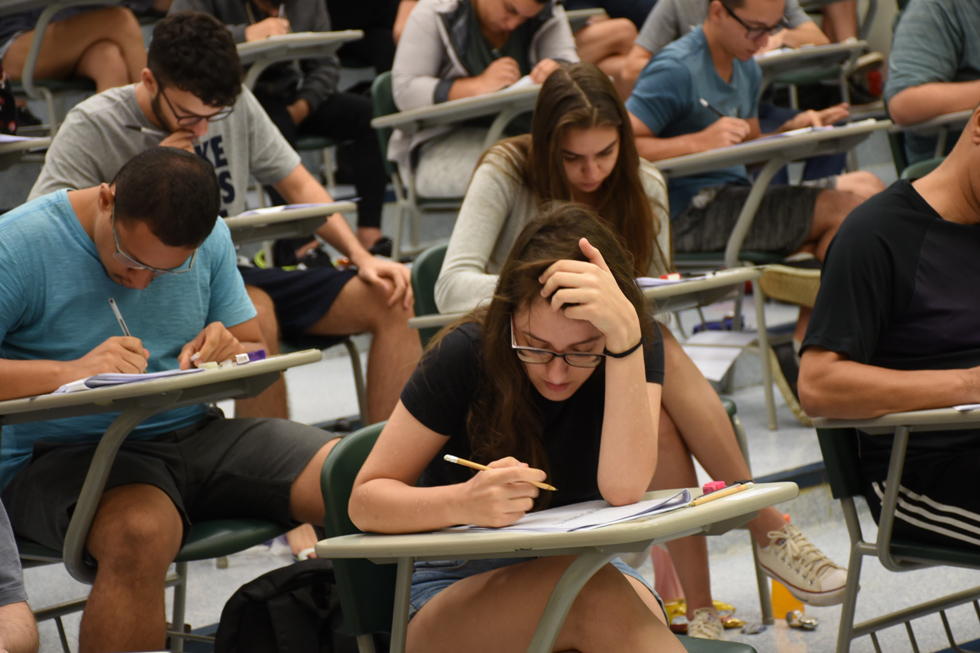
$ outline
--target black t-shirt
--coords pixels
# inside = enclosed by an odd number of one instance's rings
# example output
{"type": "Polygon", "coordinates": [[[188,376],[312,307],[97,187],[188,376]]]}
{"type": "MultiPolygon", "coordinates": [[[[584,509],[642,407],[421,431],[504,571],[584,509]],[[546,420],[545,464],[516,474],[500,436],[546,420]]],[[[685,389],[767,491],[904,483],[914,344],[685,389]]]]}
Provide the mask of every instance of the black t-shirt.
{"type": "MultiPolygon", "coordinates": [[[[423,473],[419,486],[435,486],[466,482],[475,471],[445,462],[442,458],[446,453],[472,460],[466,422],[471,401],[480,388],[483,371],[481,344],[482,326],[475,324],[464,324],[445,336],[439,345],[427,353],[402,392],[401,399],[408,411],[426,427],[447,437],[447,442],[423,473]]],[[[548,505],[553,507],[601,498],[597,483],[597,473],[605,394],[605,363],[602,363],[573,396],[562,402],[549,401],[532,389],[534,403],[540,412],[550,471],[548,482],[560,488],[548,505]]],[[[662,341],[658,336],[657,342],[643,346],[647,383],[663,384],[664,358],[662,341]]],[[[493,461],[478,460],[485,464],[493,461]]]]}
{"type": "MultiPolygon", "coordinates": [[[[821,286],[802,347],[816,346],[841,354],[859,363],[900,370],[959,369],[980,365],[980,226],[954,223],[943,219],[918,193],[909,181],[903,179],[857,208],[847,217],[828,250],[822,273],[821,286]]],[[[913,455],[939,450],[955,452],[964,448],[975,449],[980,430],[913,434],[908,454],[913,455]]],[[[862,436],[862,458],[872,465],[887,462],[890,440],[862,436]]]]}

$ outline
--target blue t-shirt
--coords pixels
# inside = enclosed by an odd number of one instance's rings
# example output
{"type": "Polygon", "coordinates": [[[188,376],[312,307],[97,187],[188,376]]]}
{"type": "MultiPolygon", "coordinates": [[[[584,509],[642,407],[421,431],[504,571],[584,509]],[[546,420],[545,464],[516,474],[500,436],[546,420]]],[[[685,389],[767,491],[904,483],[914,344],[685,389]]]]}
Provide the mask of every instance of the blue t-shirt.
{"type": "MultiPolygon", "coordinates": [[[[179,350],[211,322],[218,321],[230,327],[251,319],[256,313],[244,289],[227,226],[219,219],[211,234],[200,247],[192,270],[184,274],[157,276],[145,290],[128,289],[112,281],[106,273],[93,242],[74,213],[65,190],[36,199],[0,217],[0,357],[12,360],[38,359],[68,361],[78,359],[110,337],[123,335],[107,300],[114,298],[133,335],[140,338],[149,353],[147,372],[178,368],[179,350]]],[[[109,413],[91,416],[4,426],[0,454],[0,489],[30,460],[35,441],[78,442],[98,440],[118,413],[109,413]]],[[[155,415],[136,428],[130,437],[144,439],[195,423],[205,415],[205,405],[180,408],[155,415]]]]}
{"type": "MultiPolygon", "coordinates": [[[[700,104],[701,97],[725,115],[746,119],[757,118],[761,71],[754,60],[744,61],[735,60],[731,83],[725,82],[716,71],[702,27],[698,26],[688,34],[667,46],[651,59],[639,77],[632,94],[626,102],[627,109],[648,127],[657,137],[668,138],[702,131],[719,118],[712,111],[700,104]]],[[[680,214],[702,188],[730,184],[749,184],[749,178],[744,166],[732,166],[696,176],[668,179],[668,192],[672,219],[680,214]]]]}

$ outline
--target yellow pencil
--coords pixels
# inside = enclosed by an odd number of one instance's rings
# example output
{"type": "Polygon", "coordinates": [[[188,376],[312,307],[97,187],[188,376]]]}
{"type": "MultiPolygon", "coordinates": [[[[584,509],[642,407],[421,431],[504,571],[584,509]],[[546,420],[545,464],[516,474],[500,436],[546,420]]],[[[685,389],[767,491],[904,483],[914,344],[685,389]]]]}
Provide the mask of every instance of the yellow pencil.
{"type": "MultiPolygon", "coordinates": [[[[457,464],[481,471],[485,471],[491,468],[484,465],[477,463],[451,455],[448,454],[444,455],[444,460],[451,463],[457,464]]],[[[555,487],[545,483],[539,482],[527,481],[531,484],[541,489],[552,491],[557,491],[555,487]]]]}
{"type": "Polygon", "coordinates": [[[694,506],[700,505],[718,499],[749,489],[755,484],[749,482],[727,487],[707,495],[704,495],[693,500],[689,505],[694,506]]]}

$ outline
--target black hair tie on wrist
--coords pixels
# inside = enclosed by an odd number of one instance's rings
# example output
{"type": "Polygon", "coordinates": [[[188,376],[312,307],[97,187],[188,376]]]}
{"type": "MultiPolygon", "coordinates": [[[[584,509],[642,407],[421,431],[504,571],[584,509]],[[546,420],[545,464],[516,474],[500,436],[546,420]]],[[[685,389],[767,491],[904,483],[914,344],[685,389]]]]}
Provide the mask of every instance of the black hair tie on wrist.
{"type": "Polygon", "coordinates": [[[627,357],[633,353],[645,344],[645,338],[641,336],[640,340],[637,344],[625,351],[618,353],[614,353],[604,348],[603,353],[607,356],[618,359],[627,357]]]}

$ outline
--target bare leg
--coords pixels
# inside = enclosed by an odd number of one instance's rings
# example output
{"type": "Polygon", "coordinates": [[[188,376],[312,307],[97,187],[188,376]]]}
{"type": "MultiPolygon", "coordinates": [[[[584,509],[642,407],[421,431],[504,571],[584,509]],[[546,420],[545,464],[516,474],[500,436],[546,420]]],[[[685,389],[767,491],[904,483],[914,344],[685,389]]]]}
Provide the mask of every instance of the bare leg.
{"type": "Polygon", "coordinates": [[[320,483],[321,470],[325,459],[334,446],[339,442],[339,437],[327,442],[312,458],[293,483],[290,492],[290,515],[294,520],[308,524],[318,523],[322,525],[324,517],[324,506],[320,483]]]}
{"type": "Polygon", "coordinates": [[[367,382],[368,408],[367,424],[387,419],[397,402],[404,386],[419,360],[421,347],[417,330],[409,328],[407,320],[414,315],[412,309],[406,309],[399,303],[393,306],[387,306],[387,297],[384,290],[355,277],[346,284],[327,313],[307,331],[312,335],[344,335],[368,331],[373,335],[368,360],[367,382]]]}
{"type": "Polygon", "coordinates": [[[593,19],[575,33],[576,46],[582,61],[596,64],[602,71],[614,79],[617,84],[622,84],[621,75],[637,35],[637,30],[633,23],[627,19],[593,19]]]}
{"type": "Polygon", "coordinates": [[[79,638],[81,651],[104,653],[115,651],[160,650],[165,645],[165,617],[164,582],[167,570],[180,547],[183,526],[179,513],[168,496],[159,488],[140,484],[120,486],[104,493],[88,539],[88,549],[98,562],[98,572],[82,618],[79,638]]]}
{"type": "Polygon", "coordinates": [[[885,189],[885,184],[873,173],[866,171],[859,171],[843,174],[837,177],[835,189],[839,191],[851,193],[858,196],[863,201],[880,192],[885,189]]]}
{"type": "MultiPolygon", "coordinates": [[[[409,624],[407,650],[432,652],[465,650],[473,653],[526,650],[539,618],[556,583],[571,561],[571,557],[550,557],[537,559],[488,572],[459,581],[437,595],[422,608],[409,624]]],[[[555,650],[588,653],[603,651],[657,651],[682,653],[684,648],[655,614],[661,612],[649,590],[636,588],[622,573],[607,564],[584,587],[574,602],[556,643],[555,650]]]]}
{"type": "MultiPolygon", "coordinates": [[[[293,529],[286,533],[286,537],[293,555],[297,556],[305,551],[314,547],[318,541],[312,525],[308,524],[304,524],[293,529]]],[[[310,557],[315,557],[315,554],[311,554],[310,557]]]]}
{"type": "MultiPolygon", "coordinates": [[[[728,414],[713,388],[667,328],[661,325],[664,336],[666,380],[662,395],[663,414],[667,413],[670,423],[666,427],[679,435],[685,450],[695,457],[712,479],[730,483],[751,478],[751,473],[739,446],[728,414]]],[[[762,510],[747,526],[760,546],[768,545],[767,532],[781,528],[785,523],[778,511],[771,507],[762,510]]],[[[658,487],[686,487],[690,485],[658,485],[658,487]]],[[[664,466],[658,465],[656,480],[664,466]]],[[[692,485],[697,483],[696,476],[691,481],[692,485]]],[[[661,429],[665,426],[662,418],[661,429]]]]}
{"type": "MultiPolygon", "coordinates": [[[[693,618],[696,609],[712,607],[712,597],[710,583],[710,571],[705,536],[689,536],[667,542],[666,546],[674,564],[686,598],[688,618],[693,618]]],[[[658,457],[658,466],[650,486],[650,490],[697,486],[697,478],[691,455],[664,405],[660,418],[658,457]]]]}
{"type": "MultiPolygon", "coordinates": [[[[35,72],[35,78],[64,79],[74,76],[88,77],[95,82],[98,91],[139,80],[140,74],[146,63],[145,47],[138,21],[127,7],[108,7],[78,15],[47,25],[35,72]]],[[[4,69],[15,79],[20,79],[34,31],[22,35],[13,42],[3,58],[4,69]]]]}
{"type": "Polygon", "coordinates": [[[369,249],[382,235],[381,229],[377,227],[358,227],[357,234],[358,239],[363,246],[369,249]]]}
{"type": "MultiPolygon", "coordinates": [[[[235,400],[235,415],[240,418],[249,417],[264,417],[288,419],[288,406],[286,386],[283,375],[276,382],[256,397],[249,399],[235,400]]],[[[267,354],[271,356],[280,353],[279,341],[280,337],[278,325],[272,301],[268,294],[253,285],[245,287],[256,309],[258,322],[266,347],[267,354]]]]}
{"type": "Polygon", "coordinates": [[[849,38],[857,38],[858,34],[857,0],[840,0],[823,7],[823,18],[822,29],[832,43],[842,42],[849,38]]]}
{"type": "Polygon", "coordinates": [[[819,194],[815,203],[812,224],[803,246],[799,251],[812,253],[819,260],[823,262],[827,248],[846,216],[863,201],[861,197],[848,192],[844,192],[836,190],[825,190],[819,194]]]}

